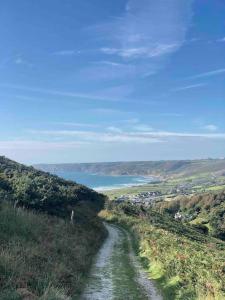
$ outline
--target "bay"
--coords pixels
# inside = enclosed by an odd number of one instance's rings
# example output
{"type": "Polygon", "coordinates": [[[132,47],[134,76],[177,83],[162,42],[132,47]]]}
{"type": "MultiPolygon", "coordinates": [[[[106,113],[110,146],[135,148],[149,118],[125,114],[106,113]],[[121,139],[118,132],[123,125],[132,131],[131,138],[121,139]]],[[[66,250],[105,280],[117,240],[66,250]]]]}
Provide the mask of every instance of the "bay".
{"type": "Polygon", "coordinates": [[[65,179],[77,182],[77,183],[85,185],[95,190],[100,191],[115,189],[117,189],[125,187],[129,187],[138,185],[142,185],[152,181],[153,179],[150,177],[139,176],[117,175],[113,176],[109,175],[104,175],[87,173],[74,171],[56,171],[55,174],[65,179]]]}

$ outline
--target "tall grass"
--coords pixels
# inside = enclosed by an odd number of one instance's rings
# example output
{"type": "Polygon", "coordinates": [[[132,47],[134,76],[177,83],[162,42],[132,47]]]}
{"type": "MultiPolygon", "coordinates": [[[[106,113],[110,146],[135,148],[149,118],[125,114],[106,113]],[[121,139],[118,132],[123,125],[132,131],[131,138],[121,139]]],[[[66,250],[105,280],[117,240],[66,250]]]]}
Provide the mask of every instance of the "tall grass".
{"type": "Polygon", "coordinates": [[[119,210],[114,209],[110,211],[102,211],[101,216],[110,221],[116,222],[130,230],[135,239],[138,246],[137,252],[149,273],[150,278],[155,279],[162,291],[166,300],[220,300],[225,299],[225,243],[215,239],[207,237],[200,233],[182,225],[175,221],[164,220],[164,216],[159,220],[159,214],[152,213],[145,217],[141,216],[132,216],[119,210]]]}
{"type": "Polygon", "coordinates": [[[0,212],[0,300],[16,300],[23,299],[19,296],[18,289],[24,288],[31,292],[42,300],[59,300],[76,299],[82,288],[94,255],[97,251],[105,235],[104,228],[97,218],[88,211],[88,208],[78,207],[75,214],[75,221],[73,225],[60,218],[35,213],[21,209],[14,209],[10,204],[2,204],[0,212]]]}

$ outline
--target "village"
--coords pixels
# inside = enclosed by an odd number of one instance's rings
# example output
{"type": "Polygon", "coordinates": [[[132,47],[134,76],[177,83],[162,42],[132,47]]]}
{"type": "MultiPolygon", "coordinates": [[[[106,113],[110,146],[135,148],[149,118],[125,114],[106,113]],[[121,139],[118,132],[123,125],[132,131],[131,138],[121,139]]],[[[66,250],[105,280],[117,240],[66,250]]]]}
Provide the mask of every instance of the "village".
{"type": "Polygon", "coordinates": [[[141,192],[135,195],[131,195],[127,194],[121,195],[115,199],[115,202],[119,204],[123,202],[128,202],[128,201],[135,205],[141,205],[148,206],[150,205],[157,200],[161,200],[162,193],[158,191],[153,191],[155,192],[150,191],[152,192],[141,192]]]}
{"type": "Polygon", "coordinates": [[[193,194],[205,192],[219,188],[225,184],[224,175],[223,177],[209,176],[211,177],[200,178],[196,178],[191,180],[187,180],[179,183],[174,184],[174,182],[161,182],[154,185],[154,190],[146,191],[146,187],[149,187],[149,189],[153,189],[153,186],[149,184],[149,185],[144,186],[134,193],[128,193],[125,191],[121,194],[114,194],[113,200],[118,204],[125,202],[129,202],[134,205],[143,205],[147,207],[152,205],[153,203],[164,200],[169,201],[179,196],[187,196],[193,194]]]}

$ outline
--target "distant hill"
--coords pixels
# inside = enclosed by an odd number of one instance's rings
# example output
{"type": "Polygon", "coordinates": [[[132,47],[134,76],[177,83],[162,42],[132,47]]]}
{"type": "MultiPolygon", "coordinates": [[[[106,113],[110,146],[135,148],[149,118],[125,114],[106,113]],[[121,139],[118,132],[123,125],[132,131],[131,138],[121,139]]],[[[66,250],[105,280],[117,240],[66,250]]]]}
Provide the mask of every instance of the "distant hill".
{"type": "Polygon", "coordinates": [[[37,168],[46,171],[50,172],[65,171],[78,171],[83,172],[103,174],[110,175],[151,175],[168,177],[169,176],[175,177],[178,176],[188,176],[195,175],[203,173],[212,173],[216,172],[225,173],[225,159],[206,159],[204,160],[190,160],[158,161],[148,161],[126,162],[116,162],[94,163],[79,163],[57,164],[41,164],[34,166],[37,168]]]}
{"type": "Polygon", "coordinates": [[[17,206],[22,206],[40,211],[46,212],[53,215],[64,217],[69,215],[74,206],[84,203],[88,203],[88,206],[97,211],[102,208],[104,201],[104,196],[84,186],[71,181],[65,180],[59,177],[36,169],[32,167],[28,167],[8,159],[0,155],[0,199],[7,199],[15,202],[17,206]]]}

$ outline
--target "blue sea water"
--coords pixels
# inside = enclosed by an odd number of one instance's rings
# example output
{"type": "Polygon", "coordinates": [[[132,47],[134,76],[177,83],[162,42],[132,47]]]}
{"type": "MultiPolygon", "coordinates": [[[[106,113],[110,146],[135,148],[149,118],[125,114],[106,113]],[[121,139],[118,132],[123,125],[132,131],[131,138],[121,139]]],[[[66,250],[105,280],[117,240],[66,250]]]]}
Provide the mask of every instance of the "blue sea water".
{"type": "Polygon", "coordinates": [[[85,173],[81,172],[69,171],[59,171],[55,174],[65,179],[74,181],[78,183],[83,184],[91,188],[99,191],[115,189],[132,186],[138,185],[142,185],[152,181],[152,178],[148,177],[138,176],[128,176],[124,175],[116,176],[104,175],[85,173]]]}

